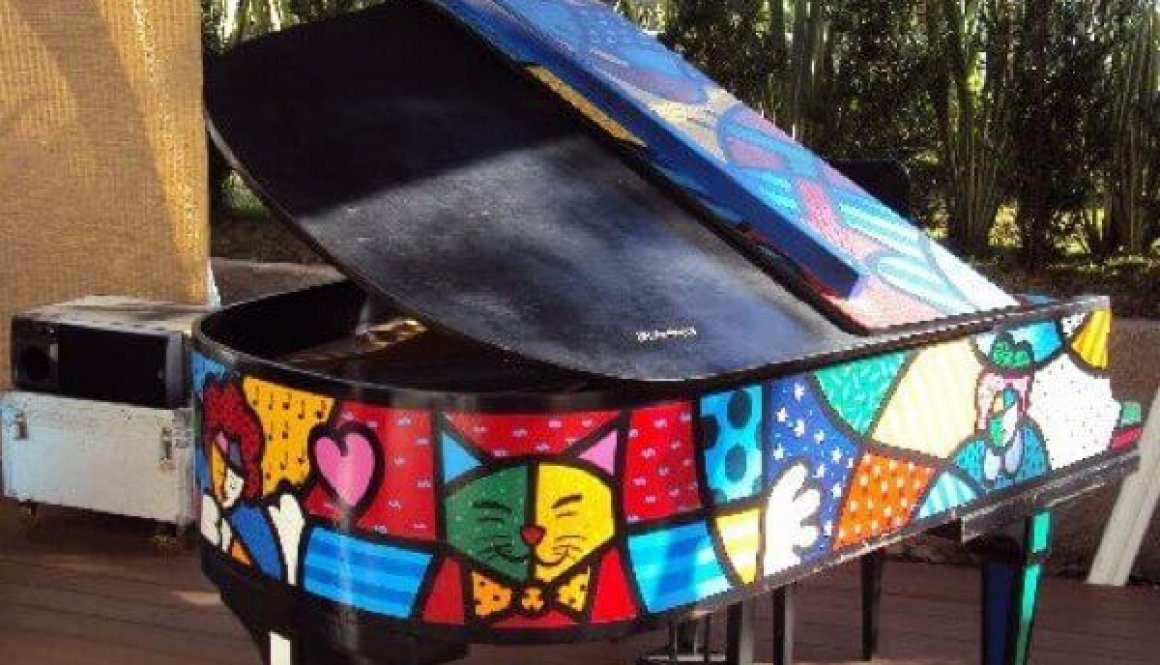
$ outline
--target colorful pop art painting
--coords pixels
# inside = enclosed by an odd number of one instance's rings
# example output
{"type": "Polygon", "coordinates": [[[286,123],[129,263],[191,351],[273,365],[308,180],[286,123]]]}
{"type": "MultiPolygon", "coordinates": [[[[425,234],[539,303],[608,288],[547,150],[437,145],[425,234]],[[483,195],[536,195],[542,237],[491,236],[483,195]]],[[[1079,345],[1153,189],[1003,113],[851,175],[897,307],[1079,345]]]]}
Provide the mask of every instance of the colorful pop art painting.
{"type": "Polygon", "coordinates": [[[908,533],[917,520],[950,519],[998,492],[1032,485],[1059,471],[1131,444],[1141,425],[1139,408],[1122,408],[1112,399],[1104,364],[1108,314],[1102,311],[989,332],[965,339],[876,355],[685,401],[660,402],[623,410],[531,413],[483,413],[407,408],[339,400],[239,375],[204,357],[195,357],[198,485],[202,493],[202,538],[238,565],[331,602],[389,618],[501,630],[536,630],[624,622],[705,602],[759,581],[908,533]]]}

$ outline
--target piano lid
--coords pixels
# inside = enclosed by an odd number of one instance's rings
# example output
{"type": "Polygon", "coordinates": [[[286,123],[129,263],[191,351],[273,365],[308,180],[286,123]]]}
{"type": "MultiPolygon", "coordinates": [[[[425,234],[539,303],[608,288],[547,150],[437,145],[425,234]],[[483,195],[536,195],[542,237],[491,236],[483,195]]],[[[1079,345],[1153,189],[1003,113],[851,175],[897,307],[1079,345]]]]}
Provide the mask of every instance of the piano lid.
{"type": "Polygon", "coordinates": [[[866,332],[1012,306],[1016,301],[744,104],[599,0],[434,0],[514,60],[546,68],[642,140],[641,155],[739,227],[750,240],[788,259],[848,321],[866,332]]]}
{"type": "MultiPolygon", "coordinates": [[[[369,292],[427,323],[520,356],[592,375],[647,382],[724,378],[858,346],[871,340],[847,333],[820,312],[822,298],[806,289],[804,301],[790,292],[756,249],[718,235],[720,220],[697,214],[675,187],[636,170],[620,146],[583,118],[551,87],[518,72],[503,52],[478,39],[460,22],[428,2],[396,0],[357,14],[293,29],[246,44],[214,62],[206,82],[207,114],[214,138],[263,199],[320,251],[369,292]]],[[[896,248],[899,259],[951,260],[902,221],[862,245],[896,248]]],[[[882,227],[882,210],[834,172],[818,166],[845,196],[863,198],[859,220],[882,227]]],[[[907,304],[874,281],[858,296],[886,309],[907,304]]],[[[588,109],[613,133],[638,140],[614,115],[588,109]]],[[[678,162],[659,163],[678,185],[688,181],[678,162]]],[[[558,76],[541,76],[567,95],[566,70],[558,76]]],[[[779,253],[815,279],[792,252],[779,253]]],[[[834,203],[824,217],[837,226],[834,203]]],[[[809,189],[804,175],[794,186],[809,189]]]]}

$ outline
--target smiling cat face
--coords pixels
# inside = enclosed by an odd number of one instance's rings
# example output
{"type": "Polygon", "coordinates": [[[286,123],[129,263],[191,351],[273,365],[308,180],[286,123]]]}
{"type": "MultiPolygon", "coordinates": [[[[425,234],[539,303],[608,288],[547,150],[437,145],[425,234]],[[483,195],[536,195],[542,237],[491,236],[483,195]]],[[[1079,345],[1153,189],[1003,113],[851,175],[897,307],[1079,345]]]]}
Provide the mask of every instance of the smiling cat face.
{"type": "Polygon", "coordinates": [[[527,463],[498,470],[468,481],[445,498],[449,544],[474,562],[520,582],[535,580],[550,583],[606,543],[615,532],[611,491],[604,481],[588,469],[556,463],[527,463]],[[535,496],[529,496],[534,484],[535,496]]]}

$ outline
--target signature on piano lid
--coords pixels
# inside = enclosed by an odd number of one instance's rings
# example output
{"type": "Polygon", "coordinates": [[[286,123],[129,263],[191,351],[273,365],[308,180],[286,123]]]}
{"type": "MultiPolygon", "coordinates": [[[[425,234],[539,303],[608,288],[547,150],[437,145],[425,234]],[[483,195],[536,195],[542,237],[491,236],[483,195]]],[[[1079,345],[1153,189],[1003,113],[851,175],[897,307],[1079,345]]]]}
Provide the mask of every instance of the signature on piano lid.
{"type": "Polygon", "coordinates": [[[640,343],[662,342],[677,339],[688,339],[695,338],[698,334],[695,326],[688,326],[679,328],[670,328],[663,330],[658,329],[639,331],[635,333],[636,340],[640,343]]]}

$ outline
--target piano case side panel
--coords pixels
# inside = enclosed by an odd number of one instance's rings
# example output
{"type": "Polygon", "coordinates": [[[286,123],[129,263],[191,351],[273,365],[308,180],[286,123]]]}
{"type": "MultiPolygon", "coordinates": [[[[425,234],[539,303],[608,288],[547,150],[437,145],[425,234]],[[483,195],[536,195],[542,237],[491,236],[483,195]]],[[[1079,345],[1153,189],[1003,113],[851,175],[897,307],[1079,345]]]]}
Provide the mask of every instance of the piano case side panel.
{"type": "Polygon", "coordinates": [[[1109,310],[1098,309],[908,350],[893,351],[719,392],[619,409],[478,411],[337,398],[249,375],[246,367],[199,354],[195,357],[196,467],[209,574],[243,577],[287,606],[321,609],[310,617],[336,616],[336,605],[403,631],[410,625],[475,641],[553,641],[618,635],[702,608],[713,608],[911,534],[1017,499],[1040,502],[1099,483],[1091,469],[1130,466],[1138,423],[1123,421],[1106,372],[1109,310]]]}

